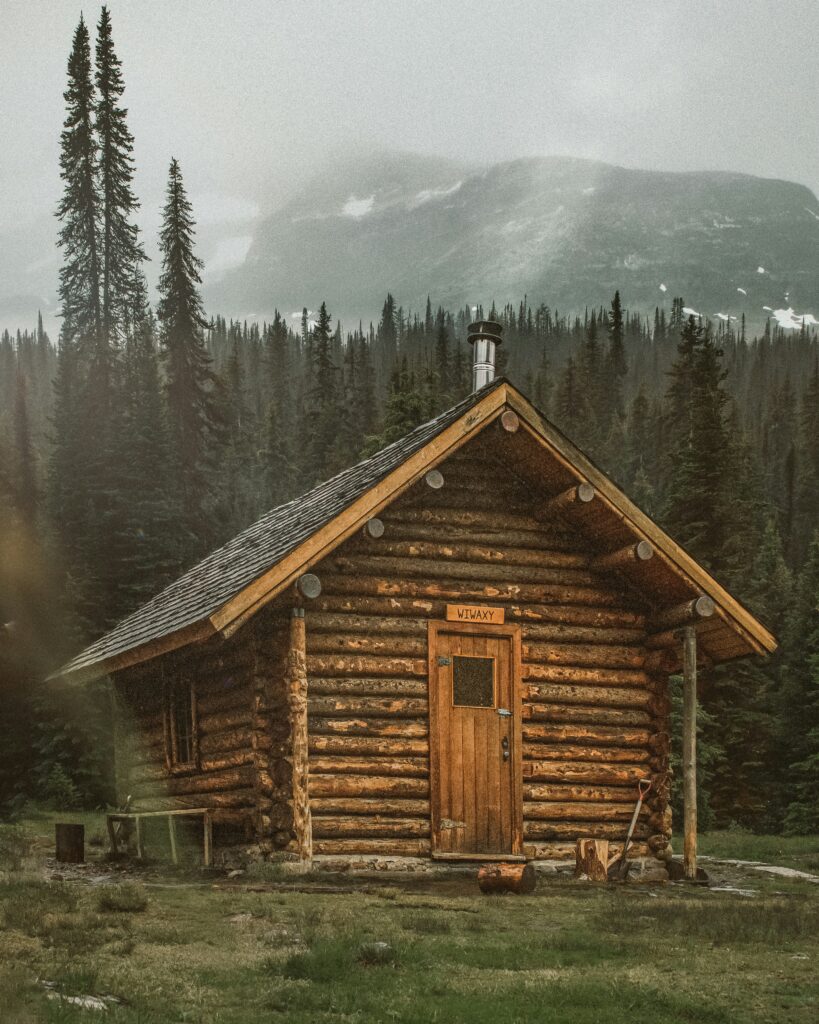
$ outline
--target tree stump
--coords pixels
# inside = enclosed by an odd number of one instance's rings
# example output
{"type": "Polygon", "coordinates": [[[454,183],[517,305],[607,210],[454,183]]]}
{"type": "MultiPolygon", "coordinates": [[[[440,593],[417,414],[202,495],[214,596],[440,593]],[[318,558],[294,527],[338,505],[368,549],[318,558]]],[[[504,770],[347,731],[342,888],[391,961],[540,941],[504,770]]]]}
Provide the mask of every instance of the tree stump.
{"type": "Polygon", "coordinates": [[[609,853],[609,844],[608,840],[584,839],[578,839],[576,845],[576,860],[575,879],[585,875],[590,881],[607,881],[607,876],[609,853]]]}
{"type": "Polygon", "coordinates": [[[536,888],[536,873],[531,863],[508,863],[502,862],[483,865],[478,871],[478,884],[481,892],[486,893],[510,892],[518,894],[529,894],[536,888]]]}
{"type": "Polygon", "coordinates": [[[84,824],[73,824],[57,823],[55,827],[55,833],[56,861],[64,863],[84,863],[84,824]]]}

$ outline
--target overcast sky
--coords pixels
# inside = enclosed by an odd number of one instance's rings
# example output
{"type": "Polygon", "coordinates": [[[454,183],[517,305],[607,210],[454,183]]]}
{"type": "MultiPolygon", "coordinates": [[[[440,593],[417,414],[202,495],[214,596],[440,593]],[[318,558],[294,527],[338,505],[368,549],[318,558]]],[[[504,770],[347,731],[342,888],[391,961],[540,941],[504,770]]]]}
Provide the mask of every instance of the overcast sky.
{"type": "MultiPolygon", "coordinates": [[[[110,0],[115,46],[124,66],[129,123],[135,137],[143,224],[151,248],[170,155],[179,157],[211,257],[217,257],[221,224],[229,235],[281,198],[285,190],[331,152],[358,147],[402,148],[474,161],[495,161],[536,154],[570,154],[650,169],[727,169],[795,180],[819,191],[819,3],[814,0],[586,0],[397,0],[110,0]]],[[[48,217],[59,196],[58,155],[66,61],[80,11],[95,25],[100,5],[66,0],[0,0],[0,293],[52,292],[58,261],[45,240],[57,231],[48,217]]]]}

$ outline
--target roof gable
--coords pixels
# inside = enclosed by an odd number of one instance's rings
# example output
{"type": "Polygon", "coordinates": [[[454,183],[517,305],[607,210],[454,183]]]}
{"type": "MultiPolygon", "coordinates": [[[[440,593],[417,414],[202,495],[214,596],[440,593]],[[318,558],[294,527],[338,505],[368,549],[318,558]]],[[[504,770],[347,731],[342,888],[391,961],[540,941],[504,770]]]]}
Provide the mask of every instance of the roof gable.
{"type": "Polygon", "coordinates": [[[588,482],[596,489],[606,514],[632,536],[650,541],[660,557],[660,564],[696,595],[704,592],[715,601],[720,621],[743,639],[741,653],[772,651],[777,645],[772,635],[680,547],[630,501],[581,450],[576,447],[502,377],[384,449],[296,499],[273,510],[203,560],[71,661],[60,673],[66,677],[91,678],[135,664],[217,633],[230,635],[285,588],[425,474],[509,408],[517,413],[526,436],[573,482],[588,482]]]}

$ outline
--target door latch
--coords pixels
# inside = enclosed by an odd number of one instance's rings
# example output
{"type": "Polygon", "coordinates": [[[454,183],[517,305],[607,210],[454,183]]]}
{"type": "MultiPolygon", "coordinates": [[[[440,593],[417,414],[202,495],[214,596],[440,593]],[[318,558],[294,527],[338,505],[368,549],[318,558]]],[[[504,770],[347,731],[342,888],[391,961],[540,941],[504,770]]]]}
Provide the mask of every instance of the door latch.
{"type": "Polygon", "coordinates": [[[439,667],[449,666],[451,663],[449,657],[442,656],[438,656],[437,663],[439,667]]]}
{"type": "Polygon", "coordinates": [[[502,717],[512,717],[512,711],[508,709],[504,708],[497,708],[497,714],[502,717]]]}
{"type": "Polygon", "coordinates": [[[501,741],[502,752],[503,760],[508,761],[510,757],[510,753],[509,742],[508,738],[503,737],[501,741]]]}

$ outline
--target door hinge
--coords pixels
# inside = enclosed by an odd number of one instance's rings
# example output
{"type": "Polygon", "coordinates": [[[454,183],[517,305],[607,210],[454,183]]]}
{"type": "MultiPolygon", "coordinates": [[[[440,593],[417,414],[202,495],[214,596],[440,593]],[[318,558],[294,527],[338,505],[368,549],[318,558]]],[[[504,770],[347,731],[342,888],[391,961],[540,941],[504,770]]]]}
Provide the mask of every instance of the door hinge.
{"type": "Polygon", "coordinates": [[[502,717],[512,717],[512,711],[508,709],[504,708],[497,708],[497,714],[502,717]]]}
{"type": "Polygon", "coordinates": [[[439,667],[449,666],[451,663],[449,657],[439,656],[437,659],[437,663],[439,667]]]}

